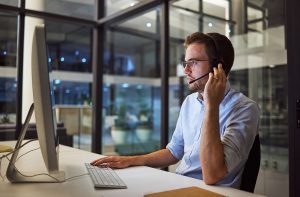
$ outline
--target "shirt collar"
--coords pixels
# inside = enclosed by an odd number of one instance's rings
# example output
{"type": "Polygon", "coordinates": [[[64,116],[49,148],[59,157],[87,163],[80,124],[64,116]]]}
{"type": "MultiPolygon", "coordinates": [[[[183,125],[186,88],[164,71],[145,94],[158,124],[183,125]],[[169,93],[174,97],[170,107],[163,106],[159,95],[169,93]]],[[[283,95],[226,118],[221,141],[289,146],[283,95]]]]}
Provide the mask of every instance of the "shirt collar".
{"type": "MultiPolygon", "coordinates": [[[[230,90],[231,88],[231,87],[229,82],[227,79],[226,84],[226,86],[224,96],[224,98],[223,101],[230,90]]],[[[203,103],[203,100],[201,95],[200,94],[201,98],[199,98],[199,93],[196,93],[196,99],[201,103],[203,103]]]]}

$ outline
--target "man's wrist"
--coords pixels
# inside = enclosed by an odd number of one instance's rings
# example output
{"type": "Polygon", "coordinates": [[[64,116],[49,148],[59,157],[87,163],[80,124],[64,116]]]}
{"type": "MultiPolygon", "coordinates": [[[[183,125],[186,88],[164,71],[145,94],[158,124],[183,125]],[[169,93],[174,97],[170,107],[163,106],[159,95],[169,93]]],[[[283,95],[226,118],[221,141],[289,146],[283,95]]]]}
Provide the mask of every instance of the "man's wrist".
{"type": "Polygon", "coordinates": [[[130,163],[135,166],[144,166],[145,164],[145,156],[143,155],[141,156],[131,156],[130,159],[131,160],[130,163]]]}
{"type": "Polygon", "coordinates": [[[206,105],[205,108],[206,111],[209,112],[219,112],[219,105],[206,105]]]}

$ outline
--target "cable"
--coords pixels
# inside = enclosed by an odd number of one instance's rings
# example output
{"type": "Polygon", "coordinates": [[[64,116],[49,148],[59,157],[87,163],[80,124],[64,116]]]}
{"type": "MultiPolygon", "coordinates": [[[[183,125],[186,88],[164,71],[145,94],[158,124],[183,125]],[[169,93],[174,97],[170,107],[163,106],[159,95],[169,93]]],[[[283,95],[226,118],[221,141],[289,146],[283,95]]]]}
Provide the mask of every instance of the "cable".
{"type": "MultiPolygon", "coordinates": [[[[16,171],[21,175],[25,177],[32,177],[45,175],[48,176],[58,182],[63,182],[53,176],[47,173],[42,173],[31,175],[27,175],[20,172],[15,165],[13,165],[16,171]]],[[[88,175],[88,173],[86,173],[84,174],[76,175],[68,178],[63,181],[67,181],[72,179],[75,178],[82,176],[88,175]]],[[[32,149],[31,151],[33,151],[32,149]]]]}
{"type": "MultiPolygon", "coordinates": [[[[45,176],[47,176],[53,179],[57,182],[61,182],[60,180],[53,176],[47,173],[41,173],[32,175],[28,175],[24,174],[18,170],[18,168],[14,165],[16,164],[12,164],[14,168],[21,176],[28,177],[45,176]]],[[[3,181],[5,180],[1,173],[1,167],[2,159],[5,158],[9,161],[10,161],[9,155],[12,154],[18,150],[19,150],[24,146],[29,143],[36,140],[37,139],[32,139],[34,140],[30,140],[23,144],[21,146],[9,153],[0,157],[0,175],[3,181]]],[[[27,154],[36,150],[40,149],[40,147],[33,149],[26,152],[19,156],[16,160],[16,162],[22,157],[27,154]]],[[[87,175],[89,175],[89,173],[83,173],[85,174],[76,175],[68,178],[63,181],[68,181],[75,178],[87,175]]]]}
{"type": "MultiPolygon", "coordinates": [[[[32,139],[30,140],[29,140],[20,146],[16,149],[15,149],[12,151],[6,154],[1,156],[0,159],[0,175],[3,181],[4,181],[6,176],[3,176],[1,172],[1,168],[2,164],[1,166],[2,162],[2,159],[5,158],[9,161],[11,160],[7,157],[10,155],[19,150],[23,147],[29,143],[30,143],[36,140],[37,139],[32,139]]],[[[24,155],[24,154],[20,156],[20,157],[24,155]]],[[[27,154],[26,152],[25,154],[27,154]]]]}
{"type": "MultiPolygon", "coordinates": [[[[14,164],[13,165],[14,169],[21,175],[25,177],[32,177],[45,175],[48,176],[58,182],[62,182],[60,180],[51,175],[47,173],[42,173],[31,175],[27,175],[20,172],[14,164]]],[[[72,179],[75,178],[82,176],[88,175],[88,173],[86,173],[84,174],[76,175],[68,178],[63,181],[67,181],[72,179]]],[[[34,150],[31,150],[22,155],[22,156],[26,154],[35,150],[37,149],[32,149],[34,150]]]]}
{"type": "Polygon", "coordinates": [[[32,139],[30,140],[29,140],[20,146],[16,149],[15,149],[12,151],[0,157],[0,161],[3,157],[4,158],[10,155],[19,150],[23,147],[29,143],[30,143],[37,140],[38,139],[32,139]]]}
{"type": "Polygon", "coordinates": [[[17,161],[22,157],[27,154],[36,150],[40,149],[40,147],[33,149],[19,156],[16,160],[17,161]]]}
{"type": "Polygon", "coordinates": [[[0,175],[2,179],[3,182],[5,179],[2,175],[1,172],[1,168],[2,158],[0,160],[0,175]]]}
{"type": "Polygon", "coordinates": [[[83,176],[88,175],[90,174],[88,173],[84,173],[86,174],[75,175],[77,176],[70,177],[66,179],[65,180],[65,181],[69,181],[71,179],[83,176]]]}
{"type": "Polygon", "coordinates": [[[20,172],[14,164],[13,165],[14,169],[21,175],[25,177],[33,177],[45,175],[48,176],[58,182],[62,182],[60,180],[49,174],[45,173],[41,173],[33,175],[26,175],[20,172]]]}
{"type": "MultiPolygon", "coordinates": [[[[49,174],[45,173],[41,173],[33,175],[26,175],[20,172],[16,166],[14,165],[16,164],[12,164],[15,170],[21,175],[25,177],[32,177],[45,175],[48,176],[58,182],[62,182],[60,180],[49,174]]],[[[33,149],[28,151],[21,155],[16,159],[16,161],[22,157],[23,156],[31,152],[39,149],[40,147],[33,149]]],[[[31,140],[25,143],[17,149],[14,150],[13,152],[14,152],[18,150],[22,147],[30,142],[34,141],[35,140],[31,140]]],[[[10,160],[11,159],[7,156],[11,154],[11,153],[5,155],[0,158],[1,159],[0,162],[1,162],[3,157],[5,157],[9,162],[10,160]]],[[[4,179],[2,175],[1,174],[0,172],[0,174],[3,180],[4,182],[4,179]]],[[[1,163],[0,165],[1,167],[1,163]]]]}

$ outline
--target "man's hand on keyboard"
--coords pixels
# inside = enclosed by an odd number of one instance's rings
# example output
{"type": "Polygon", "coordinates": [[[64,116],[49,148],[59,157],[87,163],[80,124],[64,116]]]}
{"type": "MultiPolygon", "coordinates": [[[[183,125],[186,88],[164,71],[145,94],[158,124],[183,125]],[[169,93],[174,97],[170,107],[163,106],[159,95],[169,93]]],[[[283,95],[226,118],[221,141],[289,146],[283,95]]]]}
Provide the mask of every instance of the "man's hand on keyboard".
{"type": "Polygon", "coordinates": [[[128,156],[110,156],[102,158],[101,158],[91,162],[91,165],[97,166],[101,166],[105,167],[106,166],[112,168],[124,168],[135,165],[135,161],[134,157],[128,156]]]}

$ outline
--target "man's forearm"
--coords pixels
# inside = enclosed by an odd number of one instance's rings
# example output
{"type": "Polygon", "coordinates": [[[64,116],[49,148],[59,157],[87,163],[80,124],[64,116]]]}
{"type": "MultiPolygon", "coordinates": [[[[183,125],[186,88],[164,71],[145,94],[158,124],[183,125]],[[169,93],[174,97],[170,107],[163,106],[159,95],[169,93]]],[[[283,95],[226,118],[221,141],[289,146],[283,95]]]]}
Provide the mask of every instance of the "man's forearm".
{"type": "Polygon", "coordinates": [[[171,154],[171,153],[168,149],[164,149],[146,155],[136,156],[109,156],[100,158],[93,161],[90,163],[93,165],[99,166],[104,165],[113,168],[125,168],[131,166],[140,166],[144,165],[152,167],[164,167],[175,163],[179,161],[171,154]]]}
{"type": "Polygon", "coordinates": [[[222,178],[226,174],[227,170],[225,163],[224,157],[223,146],[220,139],[219,126],[219,108],[214,108],[216,109],[207,108],[203,122],[201,137],[200,148],[200,158],[202,169],[203,176],[203,180],[208,184],[213,184],[222,178]]]}
{"type": "Polygon", "coordinates": [[[132,159],[134,160],[133,164],[134,163],[137,165],[143,165],[153,167],[164,167],[177,163],[178,161],[171,153],[168,149],[163,149],[152,153],[140,156],[134,156],[132,159]]]}

